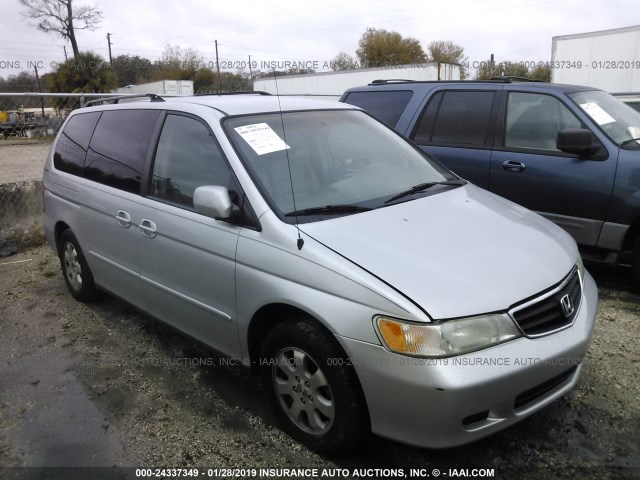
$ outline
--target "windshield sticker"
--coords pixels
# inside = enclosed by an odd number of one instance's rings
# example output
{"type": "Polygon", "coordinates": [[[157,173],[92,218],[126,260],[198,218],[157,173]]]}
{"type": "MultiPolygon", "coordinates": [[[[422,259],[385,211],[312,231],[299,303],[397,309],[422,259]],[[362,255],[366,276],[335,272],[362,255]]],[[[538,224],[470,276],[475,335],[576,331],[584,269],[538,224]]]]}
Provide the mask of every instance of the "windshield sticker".
{"type": "Polygon", "coordinates": [[[263,155],[269,153],[285,150],[290,148],[267,123],[259,123],[235,128],[235,130],[252,148],[258,155],[263,155]]]}
{"type": "Polygon", "coordinates": [[[592,102],[579,105],[598,125],[603,125],[615,122],[615,119],[612,117],[596,103],[592,102]]]}

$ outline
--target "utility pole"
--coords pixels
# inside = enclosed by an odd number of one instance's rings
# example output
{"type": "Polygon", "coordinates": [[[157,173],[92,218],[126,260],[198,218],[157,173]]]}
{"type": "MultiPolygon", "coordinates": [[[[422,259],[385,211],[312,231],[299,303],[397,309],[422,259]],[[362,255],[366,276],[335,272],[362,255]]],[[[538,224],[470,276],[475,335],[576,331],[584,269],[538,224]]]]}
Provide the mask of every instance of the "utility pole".
{"type": "Polygon", "coordinates": [[[111,39],[110,40],[111,34],[109,33],[107,33],[108,46],[109,52],[109,58],[110,64],[112,67],[112,62],[111,39]]]}
{"type": "MultiPolygon", "coordinates": [[[[42,93],[40,81],[37,66],[38,65],[34,65],[36,81],[37,81],[38,93],[42,93]]],[[[45,116],[44,105],[43,98],[44,97],[40,96],[41,109],[42,113],[43,123],[44,125],[44,120],[45,116]]]]}
{"type": "Polygon", "coordinates": [[[69,61],[68,60],[66,48],[66,45],[63,45],[64,54],[65,58],[65,62],[69,61]]]}
{"type": "Polygon", "coordinates": [[[216,60],[217,69],[218,77],[218,94],[222,93],[221,92],[221,78],[219,61],[218,52],[218,45],[217,40],[215,40],[216,60]]]}
{"type": "MultiPolygon", "coordinates": [[[[252,73],[251,57],[249,54],[248,59],[249,57],[249,63],[250,77],[250,81],[253,82],[252,73]]],[[[251,84],[251,88],[253,91],[253,87],[251,84]]]]}

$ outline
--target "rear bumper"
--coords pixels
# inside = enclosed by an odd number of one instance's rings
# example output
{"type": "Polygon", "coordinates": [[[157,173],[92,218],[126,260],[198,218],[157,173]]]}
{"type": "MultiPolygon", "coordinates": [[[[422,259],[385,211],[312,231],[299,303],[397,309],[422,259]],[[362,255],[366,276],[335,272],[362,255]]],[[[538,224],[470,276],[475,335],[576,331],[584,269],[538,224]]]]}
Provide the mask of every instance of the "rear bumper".
{"type": "Polygon", "coordinates": [[[55,237],[55,222],[45,213],[43,217],[43,225],[45,236],[47,243],[52,250],[57,254],[57,249],[55,237]]]}
{"type": "Polygon", "coordinates": [[[445,359],[420,359],[393,354],[381,346],[342,337],[338,338],[353,362],[363,388],[369,410],[373,432],[381,436],[412,445],[433,448],[445,448],[472,442],[509,426],[544,407],[572,389],[577,382],[582,368],[582,362],[592,336],[598,300],[597,288],[591,276],[586,272],[583,292],[584,298],[572,327],[548,336],[533,339],[521,338],[490,348],[469,354],[445,359]]]}

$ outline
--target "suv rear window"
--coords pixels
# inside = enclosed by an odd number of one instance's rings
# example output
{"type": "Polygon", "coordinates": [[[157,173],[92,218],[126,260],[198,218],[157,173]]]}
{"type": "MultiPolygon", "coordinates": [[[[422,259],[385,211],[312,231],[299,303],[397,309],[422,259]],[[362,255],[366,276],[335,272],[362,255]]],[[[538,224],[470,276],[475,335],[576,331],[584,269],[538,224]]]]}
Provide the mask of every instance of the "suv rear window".
{"type": "Polygon", "coordinates": [[[93,135],[87,155],[84,172],[85,178],[110,186],[133,193],[139,193],[142,175],[147,155],[150,140],[161,112],[157,110],[112,110],[103,112],[93,135]]]}
{"type": "Polygon", "coordinates": [[[414,92],[406,91],[377,91],[355,92],[349,93],[344,100],[344,102],[361,108],[371,114],[391,127],[395,127],[397,122],[412,96],[414,92]]]}

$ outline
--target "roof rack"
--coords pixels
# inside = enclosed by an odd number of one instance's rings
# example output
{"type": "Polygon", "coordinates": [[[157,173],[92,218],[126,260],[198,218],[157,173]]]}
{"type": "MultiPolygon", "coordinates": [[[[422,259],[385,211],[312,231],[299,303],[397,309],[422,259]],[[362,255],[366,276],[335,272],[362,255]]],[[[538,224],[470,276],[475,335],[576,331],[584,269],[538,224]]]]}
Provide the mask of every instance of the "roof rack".
{"type": "Polygon", "coordinates": [[[542,82],[541,80],[533,79],[528,77],[516,76],[495,76],[497,77],[492,77],[491,80],[500,81],[504,81],[505,83],[518,82],[538,82],[538,83],[542,82]]]}
{"type": "Polygon", "coordinates": [[[415,82],[415,80],[401,79],[379,79],[371,81],[371,85],[381,84],[394,83],[396,83],[415,82]]]}
{"type": "Polygon", "coordinates": [[[109,103],[112,104],[118,104],[120,99],[149,98],[151,102],[164,102],[165,100],[157,94],[150,93],[146,94],[128,95],[108,97],[101,98],[94,100],[89,101],[84,104],[84,108],[93,105],[109,103]]]}
{"type": "Polygon", "coordinates": [[[269,96],[272,94],[265,91],[239,91],[238,92],[234,92],[212,93],[200,93],[193,95],[196,96],[206,96],[233,95],[245,95],[250,94],[261,95],[265,95],[269,96]]]}
{"type": "MultiPolygon", "coordinates": [[[[398,83],[405,83],[414,84],[418,83],[421,84],[445,84],[458,83],[462,84],[469,83],[482,83],[486,84],[505,83],[512,83],[512,78],[518,78],[516,77],[494,77],[489,80],[413,80],[391,79],[380,79],[372,81],[369,85],[373,86],[376,85],[380,85],[398,83]]],[[[538,81],[536,80],[529,79],[529,81],[538,81]]]]}

